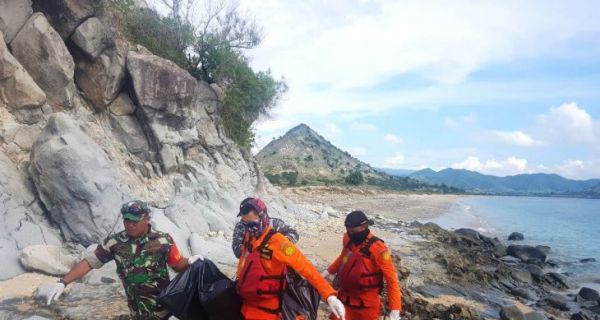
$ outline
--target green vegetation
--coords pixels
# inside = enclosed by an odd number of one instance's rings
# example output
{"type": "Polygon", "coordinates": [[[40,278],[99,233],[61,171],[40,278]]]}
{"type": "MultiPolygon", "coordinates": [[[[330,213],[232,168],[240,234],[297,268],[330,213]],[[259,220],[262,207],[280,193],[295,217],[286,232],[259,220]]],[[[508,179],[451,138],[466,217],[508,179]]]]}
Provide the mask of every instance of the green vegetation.
{"type": "Polygon", "coordinates": [[[346,176],[344,181],[345,181],[346,184],[358,186],[364,183],[364,179],[363,175],[359,170],[355,170],[347,176],[346,176]]]}
{"type": "Polygon", "coordinates": [[[225,91],[224,106],[220,110],[222,123],[227,135],[244,148],[250,148],[254,142],[254,133],[251,127],[253,122],[261,115],[268,115],[270,111],[278,102],[281,96],[288,90],[283,79],[276,80],[269,71],[255,71],[250,67],[246,52],[260,44],[262,37],[261,31],[255,22],[241,16],[235,6],[227,7],[222,4],[213,5],[210,0],[197,22],[191,19],[196,16],[196,0],[161,0],[162,4],[169,8],[170,12],[168,16],[161,16],[155,10],[134,8],[132,0],[109,0],[108,5],[116,19],[120,30],[128,39],[149,49],[152,53],[172,61],[186,70],[197,79],[217,84],[225,91]]]}
{"type": "MultiPolygon", "coordinates": [[[[299,172],[293,171],[285,171],[287,172],[283,172],[276,174],[265,173],[265,175],[270,182],[275,185],[291,186],[295,186],[297,181],[298,173],[299,172]]],[[[304,180],[302,182],[305,186],[307,182],[308,181],[304,180]]]]}

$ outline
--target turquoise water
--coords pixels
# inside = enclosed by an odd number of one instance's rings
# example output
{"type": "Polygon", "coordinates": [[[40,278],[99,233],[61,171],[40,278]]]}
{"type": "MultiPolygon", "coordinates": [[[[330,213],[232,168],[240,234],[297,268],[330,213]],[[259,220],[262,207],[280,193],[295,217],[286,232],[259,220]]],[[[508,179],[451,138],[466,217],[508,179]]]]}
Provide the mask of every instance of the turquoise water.
{"type": "Polygon", "coordinates": [[[524,234],[525,240],[514,243],[537,245],[549,245],[552,249],[549,258],[555,258],[564,262],[560,271],[569,272],[582,282],[595,281],[600,279],[600,200],[589,199],[522,197],[493,197],[473,196],[463,198],[451,207],[448,213],[431,221],[436,223],[445,228],[452,229],[465,227],[475,229],[489,236],[495,236],[507,244],[512,243],[506,240],[509,234],[516,231],[524,234]],[[584,258],[595,258],[598,262],[584,263],[578,262],[584,258]]]}

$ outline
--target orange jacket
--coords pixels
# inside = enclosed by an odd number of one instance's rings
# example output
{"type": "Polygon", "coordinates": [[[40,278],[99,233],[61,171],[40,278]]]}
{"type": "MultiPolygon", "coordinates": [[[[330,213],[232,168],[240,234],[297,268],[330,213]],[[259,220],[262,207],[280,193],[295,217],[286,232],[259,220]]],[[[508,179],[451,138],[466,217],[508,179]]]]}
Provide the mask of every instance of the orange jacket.
{"type": "MultiPolygon", "coordinates": [[[[281,275],[285,267],[291,268],[308,281],[318,292],[324,300],[337,293],[328,282],[322,277],[318,271],[312,264],[303,254],[294,243],[280,233],[275,233],[267,243],[266,249],[272,252],[270,259],[261,255],[261,263],[267,273],[271,275],[281,275]]],[[[267,315],[263,314],[253,306],[248,306],[245,302],[242,308],[242,312],[247,319],[267,319],[267,315]]],[[[258,239],[252,240],[250,244],[253,251],[259,247],[264,237],[269,233],[270,228],[269,226],[258,239]]],[[[239,261],[237,271],[238,279],[243,268],[247,255],[245,246],[242,247],[242,255],[239,261]]],[[[264,306],[272,309],[277,307],[277,299],[268,299],[276,301],[263,301],[264,306]]]]}
{"type": "MultiPolygon", "coordinates": [[[[388,301],[388,306],[390,310],[402,310],[401,299],[401,293],[400,284],[397,275],[396,269],[393,263],[390,252],[386,245],[381,241],[376,241],[371,246],[369,250],[371,254],[369,259],[363,256],[364,262],[368,269],[372,272],[382,271],[384,279],[387,285],[388,301]]],[[[336,260],[332,263],[328,269],[329,274],[336,274],[339,270],[349,242],[349,238],[346,233],[343,238],[343,250],[336,260]]],[[[372,292],[365,292],[360,298],[367,302],[379,302],[379,293],[374,296],[372,292]]],[[[348,249],[354,252],[359,252],[365,243],[358,246],[351,244],[348,249]]],[[[371,233],[369,233],[367,240],[375,236],[371,233]]]]}

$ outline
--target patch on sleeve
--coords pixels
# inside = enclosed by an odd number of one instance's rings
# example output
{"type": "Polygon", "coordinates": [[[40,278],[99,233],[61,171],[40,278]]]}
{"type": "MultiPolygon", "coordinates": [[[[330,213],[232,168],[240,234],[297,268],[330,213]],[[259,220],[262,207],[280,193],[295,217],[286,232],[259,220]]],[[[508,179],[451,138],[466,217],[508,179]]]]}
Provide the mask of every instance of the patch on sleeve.
{"type": "Polygon", "coordinates": [[[386,250],[382,254],[382,258],[384,261],[388,261],[391,260],[391,256],[390,252],[386,250]]]}
{"type": "Polygon", "coordinates": [[[292,245],[288,243],[285,243],[282,250],[285,256],[291,256],[296,253],[296,248],[292,245]]]}

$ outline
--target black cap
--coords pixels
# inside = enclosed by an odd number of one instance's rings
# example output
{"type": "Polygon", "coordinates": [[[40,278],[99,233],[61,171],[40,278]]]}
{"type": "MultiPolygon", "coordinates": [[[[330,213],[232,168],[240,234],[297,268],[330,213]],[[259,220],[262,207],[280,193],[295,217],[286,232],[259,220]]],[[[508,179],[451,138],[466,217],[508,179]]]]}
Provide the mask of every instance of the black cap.
{"type": "Polygon", "coordinates": [[[356,210],[358,211],[353,211],[348,214],[345,220],[345,226],[349,228],[357,227],[363,225],[373,225],[373,221],[368,219],[365,213],[362,211],[356,210]]]}

